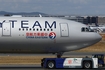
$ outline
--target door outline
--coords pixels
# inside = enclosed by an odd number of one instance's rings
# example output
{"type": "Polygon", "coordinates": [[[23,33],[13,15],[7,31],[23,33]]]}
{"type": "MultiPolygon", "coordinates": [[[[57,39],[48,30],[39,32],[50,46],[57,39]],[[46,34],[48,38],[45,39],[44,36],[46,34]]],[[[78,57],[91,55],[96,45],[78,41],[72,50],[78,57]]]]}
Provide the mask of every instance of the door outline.
{"type": "Polygon", "coordinates": [[[61,37],[69,37],[69,31],[68,23],[60,23],[60,31],[61,37]],[[66,24],[67,26],[67,32],[68,34],[65,36],[63,35],[62,30],[62,24],[66,24]]]}
{"type": "Polygon", "coordinates": [[[8,22],[4,22],[2,25],[2,36],[8,36],[6,37],[11,36],[11,24],[12,23],[8,22]],[[9,34],[5,34],[4,31],[4,29],[5,31],[7,27],[8,30],[9,28],[9,34]],[[10,24],[9,26],[6,26],[6,28],[5,28],[4,24],[10,24]]]}

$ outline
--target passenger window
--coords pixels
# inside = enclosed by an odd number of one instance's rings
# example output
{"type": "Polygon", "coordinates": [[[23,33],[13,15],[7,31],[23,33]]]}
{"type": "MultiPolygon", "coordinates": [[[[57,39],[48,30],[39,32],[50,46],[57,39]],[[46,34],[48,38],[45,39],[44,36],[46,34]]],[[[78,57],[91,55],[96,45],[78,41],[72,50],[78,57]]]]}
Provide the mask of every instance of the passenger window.
{"type": "Polygon", "coordinates": [[[38,28],[37,31],[39,30],[38,28]]]}
{"type": "Polygon", "coordinates": [[[35,29],[32,30],[35,31],[35,29]]]}
{"type": "Polygon", "coordinates": [[[39,30],[42,31],[42,29],[39,30]]]}
{"type": "Polygon", "coordinates": [[[22,28],[19,28],[19,32],[21,29],[22,28]]]}
{"type": "Polygon", "coordinates": [[[26,31],[28,31],[28,28],[26,28],[26,31]]]}
{"type": "Polygon", "coordinates": [[[30,30],[31,32],[31,27],[30,30]]]}
{"type": "Polygon", "coordinates": [[[46,30],[49,31],[49,29],[46,30]]]}
{"type": "Polygon", "coordinates": [[[46,31],[46,29],[43,30],[46,31]]]}
{"type": "Polygon", "coordinates": [[[53,31],[53,29],[50,30],[53,31]]]}
{"type": "Polygon", "coordinates": [[[24,32],[24,27],[23,30],[24,32]]]}

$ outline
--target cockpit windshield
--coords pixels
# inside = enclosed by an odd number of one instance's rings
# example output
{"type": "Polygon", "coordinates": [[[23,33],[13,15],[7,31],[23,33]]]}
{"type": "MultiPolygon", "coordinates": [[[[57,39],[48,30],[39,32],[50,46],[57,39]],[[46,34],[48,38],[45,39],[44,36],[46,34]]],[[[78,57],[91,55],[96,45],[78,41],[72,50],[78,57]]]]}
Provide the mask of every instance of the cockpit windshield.
{"type": "Polygon", "coordinates": [[[80,30],[83,32],[94,32],[94,30],[93,30],[89,27],[84,27],[80,30]]]}

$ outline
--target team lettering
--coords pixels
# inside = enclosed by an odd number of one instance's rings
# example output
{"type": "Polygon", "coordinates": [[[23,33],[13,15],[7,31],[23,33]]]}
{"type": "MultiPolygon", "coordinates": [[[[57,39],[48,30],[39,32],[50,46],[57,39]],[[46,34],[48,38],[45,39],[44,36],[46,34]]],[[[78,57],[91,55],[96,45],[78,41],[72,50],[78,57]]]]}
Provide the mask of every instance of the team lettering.
{"type": "MultiPolygon", "coordinates": [[[[41,24],[43,24],[43,23],[38,22],[40,21],[35,21],[31,27],[29,27],[29,21],[27,20],[23,20],[19,23],[21,23],[21,28],[37,28],[35,27],[40,28],[42,28],[41,24]]],[[[47,22],[49,21],[44,21],[44,29],[45,28],[56,28],[56,21],[54,21],[51,23],[47,22]]],[[[18,20],[9,20],[10,23],[11,21],[12,27],[13,29],[14,27],[14,26],[17,21],[18,20]]]]}

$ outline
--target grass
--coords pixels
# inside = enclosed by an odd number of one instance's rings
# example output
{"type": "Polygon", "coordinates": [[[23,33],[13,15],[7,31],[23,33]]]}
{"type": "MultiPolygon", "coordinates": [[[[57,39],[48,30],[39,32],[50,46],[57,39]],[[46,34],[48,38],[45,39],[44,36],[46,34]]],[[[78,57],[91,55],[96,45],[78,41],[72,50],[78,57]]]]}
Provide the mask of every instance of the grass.
{"type": "Polygon", "coordinates": [[[50,58],[53,58],[53,55],[52,57],[50,56],[44,56],[44,57],[40,56],[36,57],[38,56],[0,56],[0,64],[37,64],[41,63],[41,59],[43,58],[47,58],[45,57],[50,58]]]}

